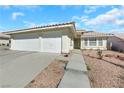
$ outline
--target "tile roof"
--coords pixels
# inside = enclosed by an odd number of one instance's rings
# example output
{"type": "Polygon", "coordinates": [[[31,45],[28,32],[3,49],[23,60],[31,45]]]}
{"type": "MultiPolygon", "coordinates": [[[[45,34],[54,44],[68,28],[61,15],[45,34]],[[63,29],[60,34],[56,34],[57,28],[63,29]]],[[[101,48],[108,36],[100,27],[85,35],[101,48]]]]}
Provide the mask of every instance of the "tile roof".
{"type": "Polygon", "coordinates": [[[73,24],[75,29],[76,29],[75,26],[75,22],[65,22],[67,23],[55,24],[48,25],[35,27],[30,28],[22,29],[12,31],[2,32],[5,33],[10,33],[23,31],[30,30],[41,29],[39,28],[43,29],[41,28],[47,28],[45,29],[52,27],[64,26],[65,25],[73,24]]]}
{"type": "Polygon", "coordinates": [[[2,33],[0,33],[0,38],[8,38],[9,40],[10,36],[8,35],[6,35],[2,33]]]}
{"type": "Polygon", "coordinates": [[[115,34],[115,36],[123,40],[124,40],[124,33],[120,33],[122,34],[115,34]]]}
{"type": "Polygon", "coordinates": [[[106,37],[114,35],[112,34],[104,33],[93,31],[86,31],[88,32],[84,32],[82,35],[82,37],[106,37]]]}

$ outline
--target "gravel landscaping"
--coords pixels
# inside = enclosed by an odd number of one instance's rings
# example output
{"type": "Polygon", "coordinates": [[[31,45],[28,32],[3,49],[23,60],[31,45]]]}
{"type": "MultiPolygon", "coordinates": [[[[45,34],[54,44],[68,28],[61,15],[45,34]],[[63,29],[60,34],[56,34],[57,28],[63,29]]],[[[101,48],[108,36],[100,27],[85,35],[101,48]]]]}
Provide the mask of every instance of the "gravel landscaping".
{"type": "Polygon", "coordinates": [[[91,86],[95,88],[114,88],[112,87],[117,88],[124,88],[124,62],[123,57],[124,59],[124,54],[112,51],[104,51],[102,52],[103,58],[101,59],[96,58],[98,57],[96,51],[94,50],[83,50],[83,52],[84,58],[88,68],[88,72],[89,78],[91,82],[91,86]]]}
{"type": "Polygon", "coordinates": [[[64,69],[65,63],[62,61],[54,60],[56,61],[54,61],[46,68],[38,75],[25,87],[28,88],[54,88],[58,87],[58,85],[64,74],[64,69]]]}

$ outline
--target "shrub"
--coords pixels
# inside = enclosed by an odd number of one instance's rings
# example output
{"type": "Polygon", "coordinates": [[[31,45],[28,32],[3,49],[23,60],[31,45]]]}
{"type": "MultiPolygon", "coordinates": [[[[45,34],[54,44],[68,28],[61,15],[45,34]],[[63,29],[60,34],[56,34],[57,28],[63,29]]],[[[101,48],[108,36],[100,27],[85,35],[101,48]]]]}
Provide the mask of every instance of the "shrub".
{"type": "Polygon", "coordinates": [[[102,50],[98,49],[97,52],[98,58],[101,59],[102,59],[103,55],[102,57],[102,50]]]}
{"type": "Polygon", "coordinates": [[[90,66],[86,64],[87,70],[90,71],[92,69],[89,67],[90,66]]]}

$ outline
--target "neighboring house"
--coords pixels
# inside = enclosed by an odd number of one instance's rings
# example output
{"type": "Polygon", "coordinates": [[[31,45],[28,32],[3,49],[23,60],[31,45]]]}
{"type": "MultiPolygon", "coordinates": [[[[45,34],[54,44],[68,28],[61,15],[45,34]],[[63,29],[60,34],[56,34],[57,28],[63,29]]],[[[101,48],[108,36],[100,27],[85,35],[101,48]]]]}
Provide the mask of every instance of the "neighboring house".
{"type": "Polygon", "coordinates": [[[26,29],[19,30],[7,32],[5,34],[11,35],[11,48],[12,50],[35,51],[46,52],[63,53],[69,53],[69,51],[73,49],[74,43],[73,45],[73,40],[75,32],[75,24],[74,22],[70,22],[68,23],[58,24],[45,26],[37,27],[26,29]]]}
{"type": "Polygon", "coordinates": [[[76,30],[74,22],[70,22],[68,23],[58,24],[45,26],[37,27],[26,29],[19,30],[13,31],[5,32],[5,34],[10,35],[11,35],[11,49],[16,50],[34,51],[46,52],[63,53],[68,53],[71,51],[69,50],[78,49],[99,49],[106,50],[107,48],[107,40],[110,35],[108,34],[98,32],[90,31],[80,30],[76,30]]]}
{"type": "Polygon", "coordinates": [[[9,41],[10,37],[9,35],[6,35],[2,33],[0,33],[0,46],[4,46],[9,45],[9,41]]]}
{"type": "Polygon", "coordinates": [[[114,35],[114,36],[108,39],[108,41],[111,45],[111,49],[117,51],[124,52],[124,35],[114,35]]]}

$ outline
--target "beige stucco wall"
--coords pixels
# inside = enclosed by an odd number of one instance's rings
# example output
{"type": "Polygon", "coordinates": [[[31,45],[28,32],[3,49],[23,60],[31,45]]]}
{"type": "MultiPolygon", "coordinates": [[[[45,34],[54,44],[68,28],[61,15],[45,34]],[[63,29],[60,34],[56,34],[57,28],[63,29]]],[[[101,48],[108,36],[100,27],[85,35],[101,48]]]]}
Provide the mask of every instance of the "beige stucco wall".
{"type": "Polygon", "coordinates": [[[68,31],[63,31],[62,36],[62,53],[69,53],[69,51],[73,49],[74,45],[74,40],[73,42],[72,34],[68,31]]]}
{"type": "Polygon", "coordinates": [[[96,49],[107,50],[107,38],[102,38],[103,42],[103,46],[98,46],[98,44],[95,46],[85,46],[84,43],[84,38],[81,38],[81,49],[96,49]]]}

